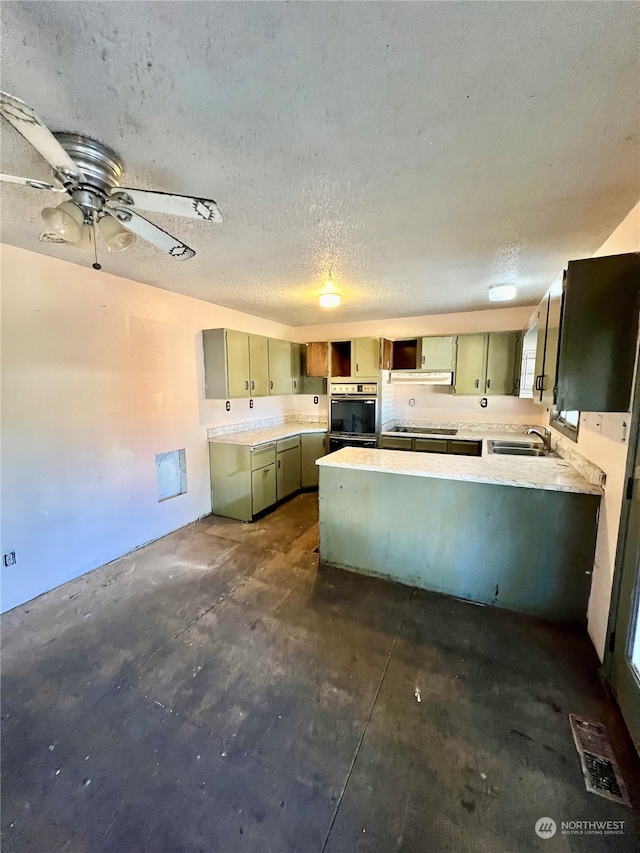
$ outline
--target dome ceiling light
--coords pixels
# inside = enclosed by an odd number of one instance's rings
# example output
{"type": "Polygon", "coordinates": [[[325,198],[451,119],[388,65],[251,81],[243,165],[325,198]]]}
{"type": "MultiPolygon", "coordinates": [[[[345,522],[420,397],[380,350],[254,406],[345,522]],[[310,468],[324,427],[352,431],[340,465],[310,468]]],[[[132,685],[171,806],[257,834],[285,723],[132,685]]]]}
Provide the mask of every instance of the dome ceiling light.
{"type": "Polygon", "coordinates": [[[490,302],[501,302],[514,300],[517,294],[517,287],[513,284],[500,284],[489,287],[488,296],[490,302]]]}

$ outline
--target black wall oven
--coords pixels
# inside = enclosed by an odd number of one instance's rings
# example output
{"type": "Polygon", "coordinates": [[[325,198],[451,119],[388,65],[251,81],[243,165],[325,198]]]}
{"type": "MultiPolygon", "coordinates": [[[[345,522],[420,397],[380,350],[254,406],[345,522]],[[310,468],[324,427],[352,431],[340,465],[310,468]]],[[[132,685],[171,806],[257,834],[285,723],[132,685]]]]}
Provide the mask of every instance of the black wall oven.
{"type": "Polygon", "coordinates": [[[330,451],[346,446],[358,446],[375,447],[377,442],[379,414],[378,383],[330,383],[330,451]]]}

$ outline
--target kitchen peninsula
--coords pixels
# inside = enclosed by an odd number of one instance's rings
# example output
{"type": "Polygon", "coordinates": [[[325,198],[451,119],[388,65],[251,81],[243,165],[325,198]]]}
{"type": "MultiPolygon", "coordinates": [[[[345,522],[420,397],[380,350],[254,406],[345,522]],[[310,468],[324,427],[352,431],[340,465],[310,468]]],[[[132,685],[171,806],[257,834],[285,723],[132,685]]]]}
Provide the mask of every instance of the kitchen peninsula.
{"type": "Polygon", "coordinates": [[[409,453],[393,450],[346,448],[319,460],[320,561],[348,570],[392,579],[409,585],[545,617],[576,622],[585,622],[594,556],[598,510],[602,487],[588,483],[567,461],[556,457],[529,458],[497,456],[483,452],[481,457],[409,453]]]}

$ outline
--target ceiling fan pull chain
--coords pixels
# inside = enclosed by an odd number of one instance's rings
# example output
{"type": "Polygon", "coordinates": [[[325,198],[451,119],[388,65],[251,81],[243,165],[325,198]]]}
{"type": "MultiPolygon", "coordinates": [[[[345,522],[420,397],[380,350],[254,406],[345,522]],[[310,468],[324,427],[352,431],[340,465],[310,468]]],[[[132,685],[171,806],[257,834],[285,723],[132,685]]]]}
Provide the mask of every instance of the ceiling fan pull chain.
{"type": "Polygon", "coordinates": [[[96,219],[97,215],[95,211],[92,214],[92,219],[91,224],[93,233],[94,255],[95,263],[92,265],[94,269],[99,270],[101,269],[101,265],[98,263],[97,254],[96,228],[96,219]]]}

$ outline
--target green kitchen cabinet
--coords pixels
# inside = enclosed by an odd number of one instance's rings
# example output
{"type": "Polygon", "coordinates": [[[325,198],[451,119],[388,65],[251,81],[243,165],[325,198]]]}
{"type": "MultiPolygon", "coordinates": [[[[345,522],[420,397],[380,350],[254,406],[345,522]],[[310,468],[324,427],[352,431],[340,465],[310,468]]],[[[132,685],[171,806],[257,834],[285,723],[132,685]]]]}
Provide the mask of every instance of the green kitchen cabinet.
{"type": "Polygon", "coordinates": [[[292,380],[292,365],[291,342],[268,338],[269,364],[269,391],[270,395],[290,395],[293,389],[292,380]]]}
{"type": "Polygon", "coordinates": [[[303,345],[296,343],[291,343],[291,364],[292,392],[294,395],[304,393],[303,386],[303,345]]]}
{"type": "Polygon", "coordinates": [[[562,311],[562,284],[558,281],[553,286],[541,302],[537,310],[537,335],[533,392],[533,401],[545,407],[551,407],[555,403],[560,330],[562,311]]]}
{"type": "Polygon", "coordinates": [[[250,358],[249,335],[246,333],[223,329],[203,330],[203,342],[205,385],[205,396],[209,399],[224,399],[250,396],[250,358]]]}
{"type": "Polygon", "coordinates": [[[316,461],[327,453],[327,433],[303,433],[301,436],[301,484],[302,488],[318,487],[319,471],[316,461]]]}
{"type": "Polygon", "coordinates": [[[487,345],[487,360],[485,394],[490,395],[513,395],[516,389],[516,366],[521,336],[518,332],[503,332],[489,333],[487,345]]]}
{"type": "Polygon", "coordinates": [[[381,435],[380,445],[381,449],[399,450],[408,451],[412,451],[412,438],[410,437],[381,435]]]}
{"type": "Polygon", "coordinates": [[[381,342],[380,338],[359,338],[353,340],[351,356],[352,364],[351,375],[355,377],[375,377],[380,371],[380,350],[381,342]]]}
{"type": "Polygon", "coordinates": [[[252,512],[254,516],[276,503],[276,462],[272,463],[251,472],[252,512]]]}
{"type": "Polygon", "coordinates": [[[481,396],[500,395],[511,395],[515,393],[517,384],[517,365],[521,333],[517,331],[510,331],[458,336],[454,391],[458,395],[477,395],[481,396]]]}
{"type": "Polygon", "coordinates": [[[277,444],[276,475],[276,488],[277,500],[279,501],[300,490],[301,486],[301,448],[300,435],[296,437],[279,440],[277,444]]]}
{"type": "Polygon", "coordinates": [[[249,335],[250,375],[250,386],[251,396],[267,396],[269,393],[269,342],[267,338],[256,335],[249,335]]]}
{"type": "Polygon", "coordinates": [[[484,395],[486,372],[487,334],[474,334],[472,335],[459,335],[457,343],[457,355],[455,376],[454,393],[458,395],[484,395]]]}
{"type": "Polygon", "coordinates": [[[420,342],[420,351],[418,367],[420,370],[433,371],[454,371],[456,359],[456,336],[435,336],[431,337],[423,337],[420,342]]]}
{"type": "Polygon", "coordinates": [[[605,412],[627,412],[630,407],[637,343],[640,301],[640,252],[635,252],[569,262],[565,279],[557,381],[557,408],[566,411],[605,412]]]}
{"type": "Polygon", "coordinates": [[[276,444],[273,442],[255,447],[222,443],[210,442],[209,447],[212,505],[212,513],[219,515],[245,521],[251,521],[254,516],[276,503],[276,444]]]}

